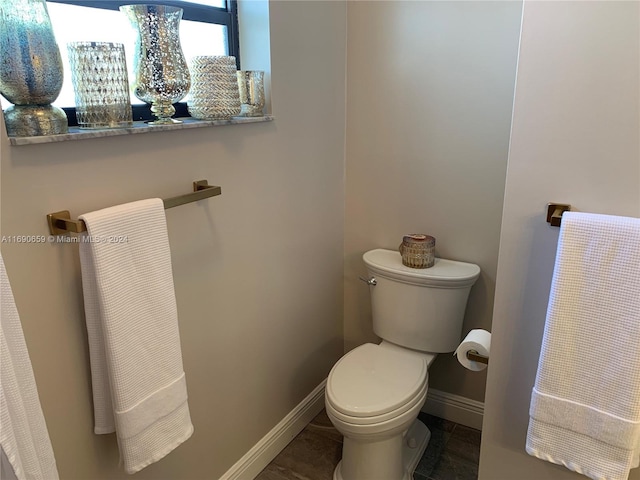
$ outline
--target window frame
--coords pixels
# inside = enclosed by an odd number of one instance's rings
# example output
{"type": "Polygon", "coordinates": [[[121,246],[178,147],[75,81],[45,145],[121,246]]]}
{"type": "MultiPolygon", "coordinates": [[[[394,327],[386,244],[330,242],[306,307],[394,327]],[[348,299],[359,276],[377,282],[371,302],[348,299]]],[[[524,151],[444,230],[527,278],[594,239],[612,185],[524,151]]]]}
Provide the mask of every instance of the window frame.
{"type": "MultiPolygon", "coordinates": [[[[237,0],[225,0],[226,7],[216,7],[193,3],[186,1],[154,0],[154,4],[159,4],[178,7],[183,9],[183,20],[193,21],[216,24],[226,26],[227,37],[228,55],[235,57],[237,69],[240,70],[240,56],[237,0]]],[[[142,4],[148,4],[150,0],[45,0],[49,3],[57,3],[94,8],[112,10],[118,10],[121,5],[142,4]]],[[[132,105],[133,121],[152,121],[154,117],[150,109],[151,105],[146,104],[132,105]]],[[[75,107],[63,107],[68,119],[68,126],[78,126],[75,107]]],[[[175,117],[189,117],[186,101],[173,104],[176,110],[175,117]]]]}

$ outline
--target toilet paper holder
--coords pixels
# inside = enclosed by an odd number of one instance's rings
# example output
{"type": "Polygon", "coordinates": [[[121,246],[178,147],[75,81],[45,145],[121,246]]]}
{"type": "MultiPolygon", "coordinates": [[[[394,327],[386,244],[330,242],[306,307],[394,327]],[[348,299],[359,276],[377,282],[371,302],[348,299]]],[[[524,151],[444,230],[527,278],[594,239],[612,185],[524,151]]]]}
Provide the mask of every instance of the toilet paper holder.
{"type": "Polygon", "coordinates": [[[481,355],[477,352],[473,350],[469,350],[466,354],[466,355],[469,360],[474,361],[488,365],[489,361],[489,358],[483,355],[481,355]]]}

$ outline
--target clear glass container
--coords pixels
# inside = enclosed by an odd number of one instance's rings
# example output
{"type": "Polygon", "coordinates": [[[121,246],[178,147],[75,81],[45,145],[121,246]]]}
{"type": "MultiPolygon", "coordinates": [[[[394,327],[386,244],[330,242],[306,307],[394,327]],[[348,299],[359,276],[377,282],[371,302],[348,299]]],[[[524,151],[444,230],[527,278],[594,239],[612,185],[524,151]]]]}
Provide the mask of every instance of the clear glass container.
{"type": "Polygon", "coordinates": [[[75,97],[77,119],[79,127],[91,129],[128,127],[132,125],[132,111],[130,103],[129,87],[126,64],[124,45],[118,43],[102,42],[72,42],[67,45],[68,54],[75,97]]]}

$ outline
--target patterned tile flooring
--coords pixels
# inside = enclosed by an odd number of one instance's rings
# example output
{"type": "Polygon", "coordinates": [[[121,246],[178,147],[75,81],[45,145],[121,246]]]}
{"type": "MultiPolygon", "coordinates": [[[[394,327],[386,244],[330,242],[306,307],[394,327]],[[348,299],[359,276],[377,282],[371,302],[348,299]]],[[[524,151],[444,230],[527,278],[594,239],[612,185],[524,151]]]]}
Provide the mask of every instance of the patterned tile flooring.
{"type": "MultiPolygon", "coordinates": [[[[256,477],[256,480],[332,480],[333,470],[341,458],[342,436],[334,429],[324,410],[256,477]]],[[[432,433],[430,442],[414,474],[414,480],[477,480],[481,433],[477,430],[420,412],[419,418],[428,426],[432,433]]]]}

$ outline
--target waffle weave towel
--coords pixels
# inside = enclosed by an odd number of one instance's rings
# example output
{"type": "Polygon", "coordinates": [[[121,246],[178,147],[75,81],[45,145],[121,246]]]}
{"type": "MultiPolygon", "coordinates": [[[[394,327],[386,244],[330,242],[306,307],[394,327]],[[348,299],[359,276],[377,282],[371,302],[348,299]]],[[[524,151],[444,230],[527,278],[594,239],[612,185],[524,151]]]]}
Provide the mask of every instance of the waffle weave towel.
{"type": "Polygon", "coordinates": [[[39,399],[34,376],[18,313],[3,261],[0,255],[0,436],[0,445],[2,452],[2,472],[9,473],[8,478],[14,477],[20,480],[58,480],[58,475],[55,459],[39,399]],[[9,465],[4,464],[8,459],[9,465]]]}
{"type": "Polygon", "coordinates": [[[116,432],[121,455],[126,473],[134,473],[164,457],[191,436],[193,429],[188,408],[186,384],[182,361],[169,245],[163,204],[161,199],[149,199],[92,212],[79,217],[87,224],[87,232],[80,240],[80,254],[86,319],[90,351],[96,434],[116,432]]]}
{"type": "Polygon", "coordinates": [[[640,450],[640,219],[581,213],[567,212],[563,216],[542,346],[535,385],[532,394],[526,448],[528,454],[558,464],[596,480],[627,480],[630,469],[638,466],[640,450]]]}

